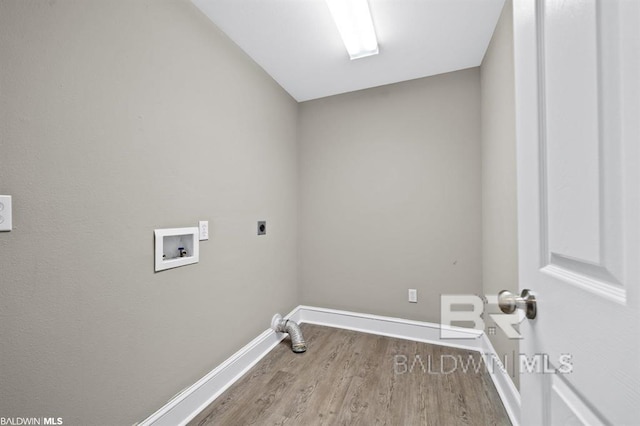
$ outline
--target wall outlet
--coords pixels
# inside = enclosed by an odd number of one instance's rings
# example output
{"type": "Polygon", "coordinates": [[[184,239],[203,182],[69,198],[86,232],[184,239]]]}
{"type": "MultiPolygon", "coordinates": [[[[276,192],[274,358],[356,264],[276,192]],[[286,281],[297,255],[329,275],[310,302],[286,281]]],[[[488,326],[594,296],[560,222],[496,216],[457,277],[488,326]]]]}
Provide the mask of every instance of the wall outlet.
{"type": "Polygon", "coordinates": [[[266,235],[266,221],[258,221],[257,224],[257,235],[266,235]]]}
{"type": "Polygon", "coordinates": [[[201,241],[210,239],[209,238],[209,228],[208,221],[199,221],[199,240],[201,241]]]}
{"type": "Polygon", "coordinates": [[[412,303],[417,303],[417,289],[408,289],[408,301],[412,303]]]}

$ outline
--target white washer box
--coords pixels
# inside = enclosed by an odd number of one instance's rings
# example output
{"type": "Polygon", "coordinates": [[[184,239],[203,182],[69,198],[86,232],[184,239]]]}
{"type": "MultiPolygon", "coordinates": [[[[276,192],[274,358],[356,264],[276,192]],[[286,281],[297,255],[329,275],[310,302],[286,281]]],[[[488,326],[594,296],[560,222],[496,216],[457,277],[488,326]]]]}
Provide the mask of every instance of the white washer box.
{"type": "Polygon", "coordinates": [[[0,232],[5,231],[12,231],[12,197],[8,195],[0,195],[0,232]]]}
{"type": "Polygon", "coordinates": [[[199,227],[189,227],[187,228],[180,228],[158,229],[154,230],[155,238],[155,272],[199,262],[199,227]]]}

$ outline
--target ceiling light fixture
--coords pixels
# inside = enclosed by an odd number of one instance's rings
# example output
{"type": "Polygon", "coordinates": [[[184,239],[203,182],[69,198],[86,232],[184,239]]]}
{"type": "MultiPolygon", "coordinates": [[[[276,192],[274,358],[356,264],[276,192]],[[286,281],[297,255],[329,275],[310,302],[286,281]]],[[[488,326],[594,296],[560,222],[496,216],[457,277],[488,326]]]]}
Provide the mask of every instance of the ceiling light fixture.
{"type": "Polygon", "coordinates": [[[371,16],[367,0],[325,0],[335,21],[351,60],[378,54],[379,50],[371,16]]]}

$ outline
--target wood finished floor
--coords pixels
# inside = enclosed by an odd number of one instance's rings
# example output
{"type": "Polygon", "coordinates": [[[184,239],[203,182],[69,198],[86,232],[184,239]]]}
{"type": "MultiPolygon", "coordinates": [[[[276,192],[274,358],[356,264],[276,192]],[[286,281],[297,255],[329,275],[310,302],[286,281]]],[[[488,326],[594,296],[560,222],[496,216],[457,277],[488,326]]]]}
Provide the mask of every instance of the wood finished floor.
{"type": "Polygon", "coordinates": [[[468,362],[470,354],[479,363],[479,354],[469,351],[307,324],[300,325],[309,349],[303,355],[291,352],[288,338],[282,342],[246,374],[190,422],[189,426],[220,425],[433,425],[507,425],[511,424],[489,375],[483,367],[477,374],[471,366],[466,373],[462,370],[461,361],[468,362]],[[443,375],[452,369],[456,363],[458,368],[455,372],[443,375]]]}

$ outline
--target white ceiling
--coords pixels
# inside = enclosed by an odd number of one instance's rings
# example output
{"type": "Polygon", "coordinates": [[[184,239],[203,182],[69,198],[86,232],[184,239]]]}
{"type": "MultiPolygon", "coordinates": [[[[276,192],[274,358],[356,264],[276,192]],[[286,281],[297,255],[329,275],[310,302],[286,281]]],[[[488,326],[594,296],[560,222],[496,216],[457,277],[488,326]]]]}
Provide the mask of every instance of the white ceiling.
{"type": "Polygon", "coordinates": [[[332,95],[479,66],[489,43],[505,0],[368,0],[381,52],[377,55],[351,61],[324,0],[191,0],[206,15],[290,94],[299,102],[332,95]]]}

